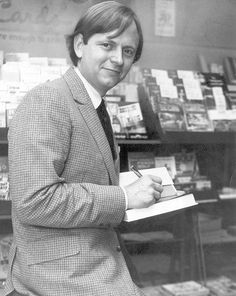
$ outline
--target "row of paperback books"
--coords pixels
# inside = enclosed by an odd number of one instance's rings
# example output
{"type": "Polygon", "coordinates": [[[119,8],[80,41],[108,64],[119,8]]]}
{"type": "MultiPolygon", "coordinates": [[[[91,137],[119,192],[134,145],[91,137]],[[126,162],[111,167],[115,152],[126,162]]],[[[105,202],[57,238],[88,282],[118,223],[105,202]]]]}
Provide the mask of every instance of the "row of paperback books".
{"type": "MultiPolygon", "coordinates": [[[[108,92],[106,100],[116,138],[125,139],[147,139],[157,132],[164,131],[236,131],[236,91],[230,89],[228,80],[223,76],[215,73],[203,73],[195,71],[177,70],[164,70],[148,68],[141,69],[134,65],[124,81],[119,84],[108,92]],[[154,123],[150,118],[155,118],[154,123]],[[147,109],[147,102],[149,106],[147,109]]],[[[59,77],[68,69],[69,65],[65,59],[42,57],[32,57],[26,52],[24,53],[6,53],[3,62],[0,66],[0,127],[6,127],[8,126],[16,108],[23,97],[29,90],[39,83],[59,77]]],[[[236,76],[229,81],[236,84],[236,76]]],[[[231,70],[232,77],[235,70],[231,70]]],[[[225,58],[227,64],[229,58],[225,58]]],[[[236,60],[231,58],[232,63],[236,60]]],[[[228,73],[226,69],[224,73],[228,73]]]]}
{"type": "Polygon", "coordinates": [[[236,112],[234,104],[229,100],[225,85],[225,80],[222,75],[214,73],[202,73],[195,71],[169,70],[164,70],[145,68],[142,70],[144,85],[144,89],[140,91],[140,96],[146,97],[151,107],[152,112],[154,113],[158,121],[157,125],[163,131],[236,131],[236,112]]]}

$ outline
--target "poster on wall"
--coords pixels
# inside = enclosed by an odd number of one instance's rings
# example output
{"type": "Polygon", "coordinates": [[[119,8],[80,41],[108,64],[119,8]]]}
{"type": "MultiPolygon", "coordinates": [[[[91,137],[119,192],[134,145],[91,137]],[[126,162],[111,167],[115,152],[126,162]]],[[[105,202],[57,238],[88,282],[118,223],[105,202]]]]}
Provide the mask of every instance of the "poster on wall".
{"type": "Polygon", "coordinates": [[[30,0],[6,0],[4,1],[0,1],[0,30],[15,31],[23,31],[27,32],[56,34],[59,33],[69,33],[76,23],[83,10],[91,4],[93,0],[44,0],[40,1],[30,0]]]}
{"type": "Polygon", "coordinates": [[[46,56],[50,55],[60,57],[65,57],[67,53],[65,41],[65,36],[71,33],[80,16],[84,10],[93,3],[93,0],[43,0],[39,1],[33,0],[0,0],[0,36],[1,50],[8,52],[20,51],[29,52],[35,55],[42,56],[46,56]]]}
{"type": "Polygon", "coordinates": [[[155,34],[156,36],[169,37],[174,37],[175,35],[175,27],[176,29],[175,19],[176,11],[175,0],[155,0],[155,34]]]}

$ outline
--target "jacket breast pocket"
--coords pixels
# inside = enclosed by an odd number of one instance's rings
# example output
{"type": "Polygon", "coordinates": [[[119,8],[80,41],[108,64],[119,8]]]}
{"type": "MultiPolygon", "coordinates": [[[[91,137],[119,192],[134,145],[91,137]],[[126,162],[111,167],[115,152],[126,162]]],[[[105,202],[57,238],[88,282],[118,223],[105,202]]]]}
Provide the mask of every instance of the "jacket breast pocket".
{"type": "Polygon", "coordinates": [[[52,237],[48,238],[44,238],[41,240],[34,241],[27,244],[27,264],[30,265],[37,264],[50,261],[75,255],[80,253],[80,247],[78,241],[76,241],[75,237],[56,237],[50,238],[52,237]]]}

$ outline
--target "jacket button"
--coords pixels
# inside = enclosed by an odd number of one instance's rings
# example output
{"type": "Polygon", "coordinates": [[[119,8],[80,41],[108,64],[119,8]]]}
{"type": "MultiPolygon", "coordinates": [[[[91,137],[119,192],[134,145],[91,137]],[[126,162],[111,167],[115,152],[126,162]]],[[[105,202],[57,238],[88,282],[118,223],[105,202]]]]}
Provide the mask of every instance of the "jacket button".
{"type": "Polygon", "coordinates": [[[119,246],[116,247],[117,252],[120,252],[121,251],[121,247],[119,246]]]}

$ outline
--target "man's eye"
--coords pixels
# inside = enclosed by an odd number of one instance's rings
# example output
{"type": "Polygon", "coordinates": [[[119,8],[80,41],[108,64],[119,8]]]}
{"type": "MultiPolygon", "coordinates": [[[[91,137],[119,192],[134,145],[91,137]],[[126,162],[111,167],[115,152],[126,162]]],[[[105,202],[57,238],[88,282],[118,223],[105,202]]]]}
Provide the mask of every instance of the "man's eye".
{"type": "Polygon", "coordinates": [[[107,49],[110,49],[111,48],[111,44],[107,43],[103,43],[102,46],[107,49]]]}
{"type": "Polygon", "coordinates": [[[124,53],[126,56],[133,57],[135,55],[135,51],[133,49],[127,48],[128,49],[124,49],[124,53]]]}

